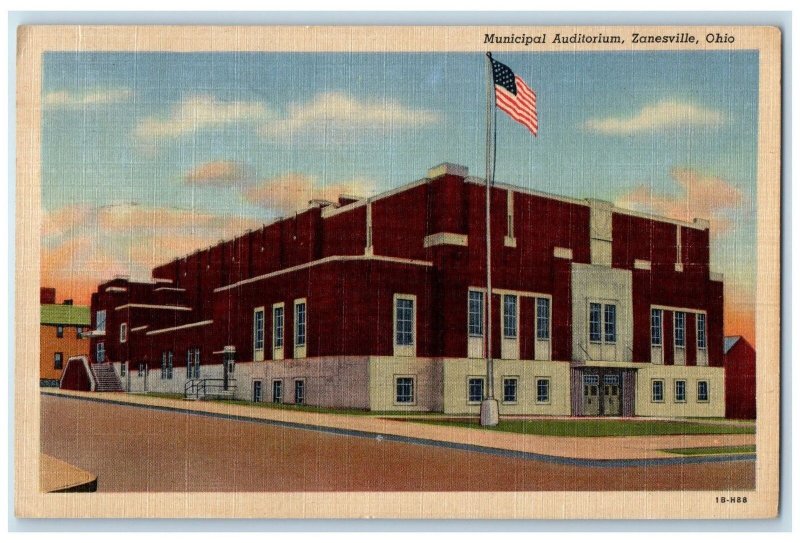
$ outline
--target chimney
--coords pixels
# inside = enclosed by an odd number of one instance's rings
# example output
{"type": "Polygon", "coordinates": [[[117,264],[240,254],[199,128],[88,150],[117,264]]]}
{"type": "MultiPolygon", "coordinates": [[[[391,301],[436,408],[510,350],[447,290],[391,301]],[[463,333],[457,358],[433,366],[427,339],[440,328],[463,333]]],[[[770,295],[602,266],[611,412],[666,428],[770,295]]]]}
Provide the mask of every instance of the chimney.
{"type": "Polygon", "coordinates": [[[56,294],[56,289],[51,287],[40,287],[40,304],[55,304],[56,294]]]}

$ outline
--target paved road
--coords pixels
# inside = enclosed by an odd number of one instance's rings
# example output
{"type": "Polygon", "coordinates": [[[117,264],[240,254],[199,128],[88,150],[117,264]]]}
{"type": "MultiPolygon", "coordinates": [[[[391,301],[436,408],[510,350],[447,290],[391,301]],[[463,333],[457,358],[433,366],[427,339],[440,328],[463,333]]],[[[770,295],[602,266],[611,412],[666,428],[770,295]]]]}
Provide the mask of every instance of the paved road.
{"type": "Polygon", "coordinates": [[[755,487],[755,469],[753,461],[638,467],[593,467],[559,464],[423,445],[336,435],[254,422],[235,421],[218,418],[42,395],[41,399],[42,415],[42,451],[98,475],[98,491],[116,492],[125,491],[348,491],[585,490],[656,490],[747,489],[755,487]]]}

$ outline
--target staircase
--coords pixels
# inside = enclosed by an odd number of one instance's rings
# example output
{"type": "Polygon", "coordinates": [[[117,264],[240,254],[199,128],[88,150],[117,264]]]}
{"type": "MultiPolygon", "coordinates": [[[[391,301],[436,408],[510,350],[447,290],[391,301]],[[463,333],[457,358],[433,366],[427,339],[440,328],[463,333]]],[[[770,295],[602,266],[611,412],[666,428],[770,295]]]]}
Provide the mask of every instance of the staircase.
{"type": "Polygon", "coordinates": [[[100,363],[102,364],[92,364],[92,371],[94,374],[96,382],[96,386],[95,391],[102,392],[124,392],[116,372],[111,364],[100,363]]]}

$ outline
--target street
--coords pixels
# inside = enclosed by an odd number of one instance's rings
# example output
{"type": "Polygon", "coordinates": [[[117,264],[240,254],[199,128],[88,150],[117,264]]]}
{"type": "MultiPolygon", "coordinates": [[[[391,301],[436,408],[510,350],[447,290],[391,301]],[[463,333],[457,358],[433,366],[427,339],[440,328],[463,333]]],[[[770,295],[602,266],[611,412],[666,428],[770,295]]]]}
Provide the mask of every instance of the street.
{"type": "Polygon", "coordinates": [[[751,489],[755,484],[754,461],[736,461],[695,464],[625,467],[603,467],[561,464],[434,446],[349,436],[199,415],[41,395],[42,452],[98,475],[98,492],[183,492],[187,491],[226,492],[347,491],[386,491],[667,490],[751,489]]]}

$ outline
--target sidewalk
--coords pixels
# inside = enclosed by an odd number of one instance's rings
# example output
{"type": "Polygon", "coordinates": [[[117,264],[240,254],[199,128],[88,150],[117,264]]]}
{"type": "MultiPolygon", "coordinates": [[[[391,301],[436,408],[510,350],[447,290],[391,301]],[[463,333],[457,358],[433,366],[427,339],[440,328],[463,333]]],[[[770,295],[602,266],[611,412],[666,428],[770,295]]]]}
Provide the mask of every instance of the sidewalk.
{"type": "Polygon", "coordinates": [[[47,493],[54,492],[94,492],[97,487],[97,478],[94,474],[62,461],[46,454],[40,454],[40,490],[47,493]]]}
{"type": "Polygon", "coordinates": [[[227,417],[237,417],[280,424],[313,427],[308,430],[366,433],[362,437],[380,439],[390,436],[425,441],[443,442],[457,448],[479,447],[565,459],[605,461],[638,461],[671,459],[689,462],[699,460],[665,452],[661,449],[755,445],[755,434],[679,435],[614,437],[568,437],[532,435],[392,420],[368,416],[304,412],[258,406],[237,405],[208,401],[189,401],[134,394],[70,391],[54,389],[42,392],[47,394],[132,405],[136,405],[227,417]]]}

